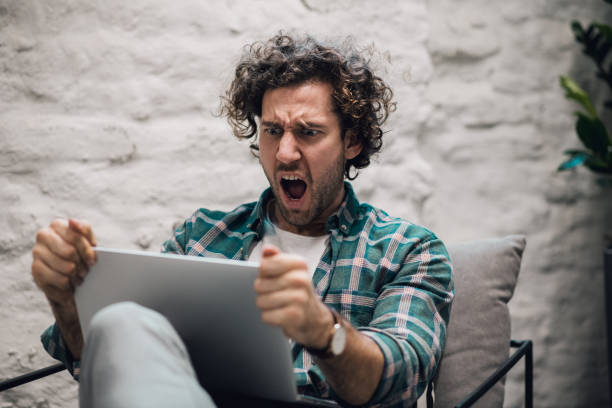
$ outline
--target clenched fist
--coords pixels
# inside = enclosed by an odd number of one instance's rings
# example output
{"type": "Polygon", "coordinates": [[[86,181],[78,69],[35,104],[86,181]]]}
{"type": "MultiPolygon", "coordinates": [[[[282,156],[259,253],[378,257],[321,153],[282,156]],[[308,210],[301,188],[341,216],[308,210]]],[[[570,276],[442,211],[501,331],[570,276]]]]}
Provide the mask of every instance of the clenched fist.
{"type": "Polygon", "coordinates": [[[258,279],[255,282],[256,299],[257,305],[262,312],[262,320],[267,323],[281,328],[286,336],[307,347],[322,349],[327,345],[328,335],[334,322],[332,312],[320,301],[315,292],[305,263],[300,257],[282,253],[276,248],[272,246],[266,246],[263,250],[258,279]]]}
{"type": "Polygon", "coordinates": [[[90,225],[85,222],[71,219],[67,220],[54,220],[49,227],[41,229],[36,236],[36,243],[32,252],[33,256],[32,273],[34,280],[38,286],[45,294],[51,303],[66,304],[73,296],[75,287],[81,283],[89,269],[96,261],[96,254],[92,247],[97,244],[90,225]]]}
{"type": "Polygon", "coordinates": [[[83,281],[90,267],[96,263],[96,254],[93,248],[97,244],[91,226],[86,222],[73,219],[68,220],[54,220],[49,226],[38,231],[36,238],[36,243],[33,249],[32,275],[36,284],[45,294],[50,304],[58,326],[67,345],[75,359],[80,359],[83,343],[82,333],[74,299],[75,288],[83,281]]]}

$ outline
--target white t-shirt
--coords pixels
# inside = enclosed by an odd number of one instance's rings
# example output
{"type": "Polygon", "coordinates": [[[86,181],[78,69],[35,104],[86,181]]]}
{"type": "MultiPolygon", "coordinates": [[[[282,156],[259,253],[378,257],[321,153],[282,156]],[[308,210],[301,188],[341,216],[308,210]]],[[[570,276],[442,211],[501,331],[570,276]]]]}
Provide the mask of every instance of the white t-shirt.
{"type": "Polygon", "coordinates": [[[270,219],[266,211],[264,222],[264,232],[263,239],[257,242],[250,254],[248,259],[249,261],[260,262],[262,251],[264,244],[271,244],[277,247],[284,253],[295,254],[303,257],[307,264],[311,279],[327,245],[329,238],[329,234],[318,236],[306,236],[290,232],[282,229],[275,225],[270,219]]]}

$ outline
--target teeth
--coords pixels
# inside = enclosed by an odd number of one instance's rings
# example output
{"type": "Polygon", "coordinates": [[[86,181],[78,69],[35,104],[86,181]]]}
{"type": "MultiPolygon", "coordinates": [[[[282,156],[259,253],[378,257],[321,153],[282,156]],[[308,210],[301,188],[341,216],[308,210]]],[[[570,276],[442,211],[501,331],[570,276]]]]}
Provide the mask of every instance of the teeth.
{"type": "Polygon", "coordinates": [[[296,176],[290,175],[286,176],[282,176],[282,179],[285,180],[292,180],[290,181],[296,180],[300,180],[300,178],[296,176]]]}

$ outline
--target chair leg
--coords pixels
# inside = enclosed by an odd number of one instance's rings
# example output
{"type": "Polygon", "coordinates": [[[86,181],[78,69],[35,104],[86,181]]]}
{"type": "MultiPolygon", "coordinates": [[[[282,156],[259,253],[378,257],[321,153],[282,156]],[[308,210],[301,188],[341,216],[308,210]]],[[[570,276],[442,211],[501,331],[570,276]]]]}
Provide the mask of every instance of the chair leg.
{"type": "Polygon", "coordinates": [[[66,368],[63,363],[59,363],[54,365],[41,369],[13,378],[0,382],[0,392],[10,389],[15,387],[44,377],[64,370],[66,368]]]}
{"type": "Polygon", "coordinates": [[[527,348],[525,359],[525,408],[533,408],[533,343],[530,341],[527,348]]]}
{"type": "Polygon", "coordinates": [[[427,408],[434,408],[434,398],[433,396],[434,382],[432,379],[428,384],[426,392],[426,398],[427,408]]]}

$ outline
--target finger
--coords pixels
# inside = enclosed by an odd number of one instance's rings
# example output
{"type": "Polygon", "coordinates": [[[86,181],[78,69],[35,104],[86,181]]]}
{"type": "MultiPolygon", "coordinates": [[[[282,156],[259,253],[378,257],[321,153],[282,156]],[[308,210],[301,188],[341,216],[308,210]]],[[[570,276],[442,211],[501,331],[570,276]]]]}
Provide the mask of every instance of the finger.
{"type": "Polygon", "coordinates": [[[32,251],[33,257],[42,261],[48,267],[52,270],[69,277],[72,276],[76,276],[78,272],[78,265],[76,262],[63,259],[52,252],[47,246],[40,244],[36,244],[32,251]]]}
{"type": "Polygon", "coordinates": [[[40,259],[36,258],[33,262],[32,267],[32,274],[35,282],[45,294],[50,293],[54,294],[54,297],[62,297],[72,293],[74,289],[70,277],[57,272],[53,270],[40,259]]]}
{"type": "Polygon", "coordinates": [[[299,309],[291,305],[289,305],[284,307],[262,311],[261,318],[264,323],[279,327],[286,329],[290,326],[298,326],[302,320],[303,315],[299,309]]]}
{"type": "Polygon", "coordinates": [[[87,222],[71,218],[67,221],[69,222],[69,227],[79,232],[88,239],[91,245],[97,246],[97,242],[90,224],[87,222]]]}
{"type": "Polygon", "coordinates": [[[292,289],[293,290],[288,290],[273,292],[267,294],[261,295],[256,298],[256,304],[258,308],[264,311],[282,308],[289,305],[294,305],[298,306],[308,303],[308,294],[304,290],[292,289]]]}
{"type": "Polygon", "coordinates": [[[97,261],[97,255],[92,246],[97,246],[97,241],[93,233],[93,231],[89,223],[71,218],[67,221],[70,229],[79,233],[80,235],[75,243],[81,256],[89,266],[93,266],[97,261]]]}
{"type": "Polygon", "coordinates": [[[77,263],[80,259],[76,247],[67,242],[52,228],[46,228],[39,231],[36,237],[37,243],[47,246],[50,250],[52,252],[63,259],[77,263]]]}
{"type": "Polygon", "coordinates": [[[84,274],[78,274],[75,276],[71,277],[71,283],[73,288],[75,289],[83,283],[86,273],[84,274]]]}
{"type": "Polygon", "coordinates": [[[34,260],[32,267],[32,274],[35,282],[49,298],[55,301],[60,301],[67,300],[74,294],[74,289],[85,280],[78,274],[65,275],[51,268],[43,261],[38,258],[34,260]]]}
{"type": "Polygon", "coordinates": [[[273,245],[269,244],[265,244],[263,247],[262,252],[262,258],[267,257],[273,256],[281,253],[280,249],[277,247],[273,245]]]}
{"type": "Polygon", "coordinates": [[[79,231],[71,227],[70,226],[70,222],[66,222],[65,220],[56,220],[51,223],[51,228],[67,243],[73,246],[77,249],[78,256],[83,260],[83,262],[91,266],[96,263],[96,254],[87,238],[79,231]]]}
{"type": "Polygon", "coordinates": [[[312,281],[308,273],[302,270],[293,270],[279,277],[271,278],[263,278],[259,277],[255,280],[254,285],[255,292],[258,294],[263,294],[283,290],[290,288],[305,288],[312,287],[312,281]]]}
{"type": "Polygon", "coordinates": [[[80,258],[90,267],[94,265],[97,260],[97,256],[95,251],[86,237],[80,235],[75,238],[74,246],[75,245],[79,253],[80,258]]]}
{"type": "Polygon", "coordinates": [[[299,256],[288,254],[278,253],[277,255],[262,258],[259,270],[259,277],[266,278],[271,278],[280,276],[292,270],[298,270],[307,271],[307,266],[305,260],[299,256]]]}

